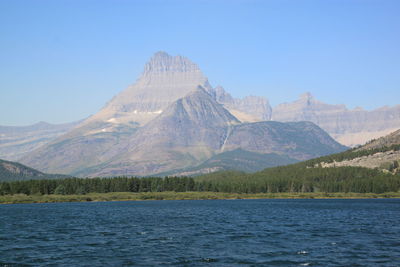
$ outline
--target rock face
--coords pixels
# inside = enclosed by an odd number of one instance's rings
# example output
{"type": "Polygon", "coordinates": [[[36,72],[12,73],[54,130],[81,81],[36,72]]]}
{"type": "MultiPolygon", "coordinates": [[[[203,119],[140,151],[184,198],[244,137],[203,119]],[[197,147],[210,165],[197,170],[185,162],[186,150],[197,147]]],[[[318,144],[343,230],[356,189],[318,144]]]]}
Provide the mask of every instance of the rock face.
{"type": "Polygon", "coordinates": [[[200,86],[206,90],[212,90],[206,78],[201,72],[197,65],[186,58],[179,56],[174,57],[162,52],[157,52],[145,66],[142,74],[135,84],[131,85],[108,102],[103,109],[80,124],[73,130],[29,154],[20,158],[20,161],[37,167],[48,172],[57,172],[73,174],[78,174],[92,166],[103,164],[108,157],[108,151],[112,147],[127,141],[137,129],[161,114],[167,107],[178,99],[183,97],[200,86]]]}
{"type": "Polygon", "coordinates": [[[387,151],[383,152],[380,152],[370,155],[342,161],[329,163],[321,163],[321,167],[327,168],[330,167],[346,167],[344,166],[361,167],[374,169],[376,168],[386,170],[385,165],[389,166],[394,162],[400,162],[400,151],[387,151]]]}
{"type": "Polygon", "coordinates": [[[98,121],[116,123],[135,124],[142,126],[163,112],[170,104],[194,90],[200,85],[207,91],[211,91],[212,89],[206,77],[202,73],[198,66],[185,57],[177,56],[173,57],[164,52],[157,52],[145,66],[142,74],[136,83],[126,89],[113,98],[100,112],[89,118],[88,123],[98,121]]]}
{"type": "Polygon", "coordinates": [[[21,162],[46,172],[61,173],[84,176],[147,175],[152,175],[178,169],[183,169],[195,166],[220,153],[232,150],[241,149],[256,153],[276,153],[282,161],[283,165],[288,159],[299,160],[341,151],[345,148],[338,144],[321,129],[310,122],[286,123],[271,122],[241,123],[243,121],[256,121],[268,119],[271,112],[270,106],[265,98],[251,97],[240,99],[234,99],[221,88],[213,89],[196,65],[184,57],[173,57],[163,52],[159,52],[147,63],[141,76],[136,83],[117,95],[99,112],[86,120],[69,132],[22,158],[21,162]],[[247,120],[242,117],[252,118],[247,120]]]}
{"type": "Polygon", "coordinates": [[[362,146],[351,151],[357,156],[355,157],[341,157],[345,159],[339,161],[327,162],[321,162],[316,166],[326,167],[342,167],[346,166],[370,168],[373,169],[377,168],[385,172],[398,173],[400,172],[400,147],[399,149],[400,141],[400,129],[388,135],[374,140],[373,140],[362,146]]]}
{"type": "Polygon", "coordinates": [[[220,103],[242,122],[246,122],[267,121],[271,119],[272,110],[268,100],[264,97],[254,96],[248,96],[242,99],[233,98],[230,94],[225,91],[220,85],[214,89],[216,98],[216,100],[220,103]]]}
{"type": "Polygon", "coordinates": [[[47,143],[68,132],[81,122],[80,120],[79,122],[75,122],[64,124],[55,125],[44,122],[40,122],[36,124],[28,126],[0,126],[0,157],[7,160],[16,160],[47,143]]]}
{"type": "Polygon", "coordinates": [[[347,109],[344,105],[332,105],[326,104],[315,99],[309,92],[300,97],[300,99],[294,102],[281,104],[274,108],[271,119],[275,121],[289,122],[290,121],[312,121],[326,131],[339,142],[348,146],[353,146],[363,144],[371,139],[385,135],[399,128],[400,128],[400,105],[391,108],[385,107],[371,111],[366,111],[360,108],[352,110],[347,109]]]}

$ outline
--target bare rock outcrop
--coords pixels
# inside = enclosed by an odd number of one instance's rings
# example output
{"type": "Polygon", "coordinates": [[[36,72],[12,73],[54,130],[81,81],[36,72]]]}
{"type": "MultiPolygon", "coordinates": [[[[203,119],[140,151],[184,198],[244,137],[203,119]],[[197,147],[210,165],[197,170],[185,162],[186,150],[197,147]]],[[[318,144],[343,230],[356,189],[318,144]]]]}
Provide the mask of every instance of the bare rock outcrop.
{"type": "Polygon", "coordinates": [[[383,147],[389,147],[393,145],[399,145],[400,143],[400,129],[399,129],[385,136],[379,138],[375,140],[373,140],[359,148],[358,150],[362,150],[375,149],[383,147]]]}
{"type": "Polygon", "coordinates": [[[268,121],[271,119],[271,115],[272,111],[271,107],[267,98],[258,96],[247,96],[241,99],[233,98],[230,94],[225,91],[223,87],[219,86],[218,85],[215,89],[216,100],[220,103],[234,115],[242,122],[247,122],[268,121]]]}
{"type": "Polygon", "coordinates": [[[114,123],[122,123],[129,124],[136,123],[140,126],[142,126],[163,112],[170,104],[194,90],[200,85],[208,91],[212,90],[207,79],[203,74],[197,65],[186,58],[181,56],[171,56],[164,52],[158,52],[146,63],[143,73],[135,83],[127,88],[116,96],[98,113],[88,119],[87,124],[96,121],[108,121],[114,123]]]}
{"type": "Polygon", "coordinates": [[[347,109],[345,105],[334,105],[326,104],[315,99],[309,92],[301,96],[298,100],[291,103],[286,103],[276,106],[273,110],[271,119],[275,121],[289,122],[290,121],[310,121],[316,124],[326,131],[339,142],[348,146],[354,146],[363,144],[373,138],[380,137],[400,128],[400,105],[392,107],[383,107],[372,111],[368,111],[358,108],[351,110],[347,109]]]}

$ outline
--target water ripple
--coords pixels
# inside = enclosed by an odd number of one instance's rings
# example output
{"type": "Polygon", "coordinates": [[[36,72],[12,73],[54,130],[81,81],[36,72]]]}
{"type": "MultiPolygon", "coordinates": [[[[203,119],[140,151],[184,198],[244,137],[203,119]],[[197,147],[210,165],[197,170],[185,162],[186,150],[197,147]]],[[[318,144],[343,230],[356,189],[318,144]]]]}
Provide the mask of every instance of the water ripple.
{"type": "Polygon", "coordinates": [[[15,265],[40,266],[58,265],[67,266],[154,266],[158,265],[171,266],[348,266],[400,266],[400,200],[391,199],[387,200],[251,200],[171,201],[76,203],[5,205],[0,206],[0,266],[11,266],[15,265]]]}

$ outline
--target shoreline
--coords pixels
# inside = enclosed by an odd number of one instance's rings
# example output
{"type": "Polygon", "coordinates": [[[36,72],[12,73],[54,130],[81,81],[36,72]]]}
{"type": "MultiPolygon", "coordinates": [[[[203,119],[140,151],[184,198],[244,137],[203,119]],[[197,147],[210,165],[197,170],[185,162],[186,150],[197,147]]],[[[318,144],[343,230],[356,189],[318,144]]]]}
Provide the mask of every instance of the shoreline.
{"type": "Polygon", "coordinates": [[[244,199],[366,199],[389,198],[400,198],[400,192],[390,192],[378,194],[372,193],[292,193],[234,193],[212,192],[144,192],[140,193],[122,192],[115,192],[111,193],[90,193],[82,195],[57,195],[53,194],[49,195],[27,195],[23,194],[7,195],[0,195],[0,204],[18,204],[41,203],[83,202],[97,202],[120,201],[134,201],[157,200],[221,200],[244,199]]]}

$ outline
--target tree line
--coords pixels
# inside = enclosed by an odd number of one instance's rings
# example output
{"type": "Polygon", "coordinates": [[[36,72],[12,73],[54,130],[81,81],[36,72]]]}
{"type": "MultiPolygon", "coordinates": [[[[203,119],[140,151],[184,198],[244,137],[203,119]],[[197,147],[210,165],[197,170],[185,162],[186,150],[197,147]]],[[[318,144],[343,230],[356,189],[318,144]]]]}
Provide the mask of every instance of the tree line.
{"type": "Polygon", "coordinates": [[[258,172],[250,174],[232,171],[214,173],[197,177],[167,177],[163,178],[157,177],[146,178],[128,177],[102,178],[79,178],[51,179],[3,182],[0,183],[0,194],[68,194],[106,193],[111,192],[154,192],[173,191],[177,192],[194,191],[205,191],[235,193],[274,193],[291,192],[295,193],[310,192],[324,192],[331,193],[336,192],[375,193],[396,192],[400,191],[400,174],[395,175],[377,170],[359,167],[309,168],[300,163],[291,165],[271,168],[258,172]]]}
{"type": "Polygon", "coordinates": [[[185,177],[167,177],[163,178],[153,177],[149,178],[125,177],[117,177],[113,178],[76,178],[54,179],[31,180],[25,181],[20,181],[0,182],[0,195],[11,194],[64,194],[68,195],[75,194],[99,193],[120,192],[153,192],[174,191],[178,192],[191,191],[195,191],[195,183],[193,178],[185,177]]]}
{"type": "Polygon", "coordinates": [[[360,193],[374,193],[397,192],[400,190],[400,174],[395,175],[384,173],[376,169],[370,169],[359,167],[312,168],[305,168],[300,164],[270,168],[253,174],[248,174],[237,172],[223,172],[206,175],[198,178],[197,183],[197,188],[207,191],[227,192],[238,193],[274,193],[291,192],[295,193],[312,192],[325,192],[329,193],[338,192],[345,193],[349,192],[360,193]]]}

